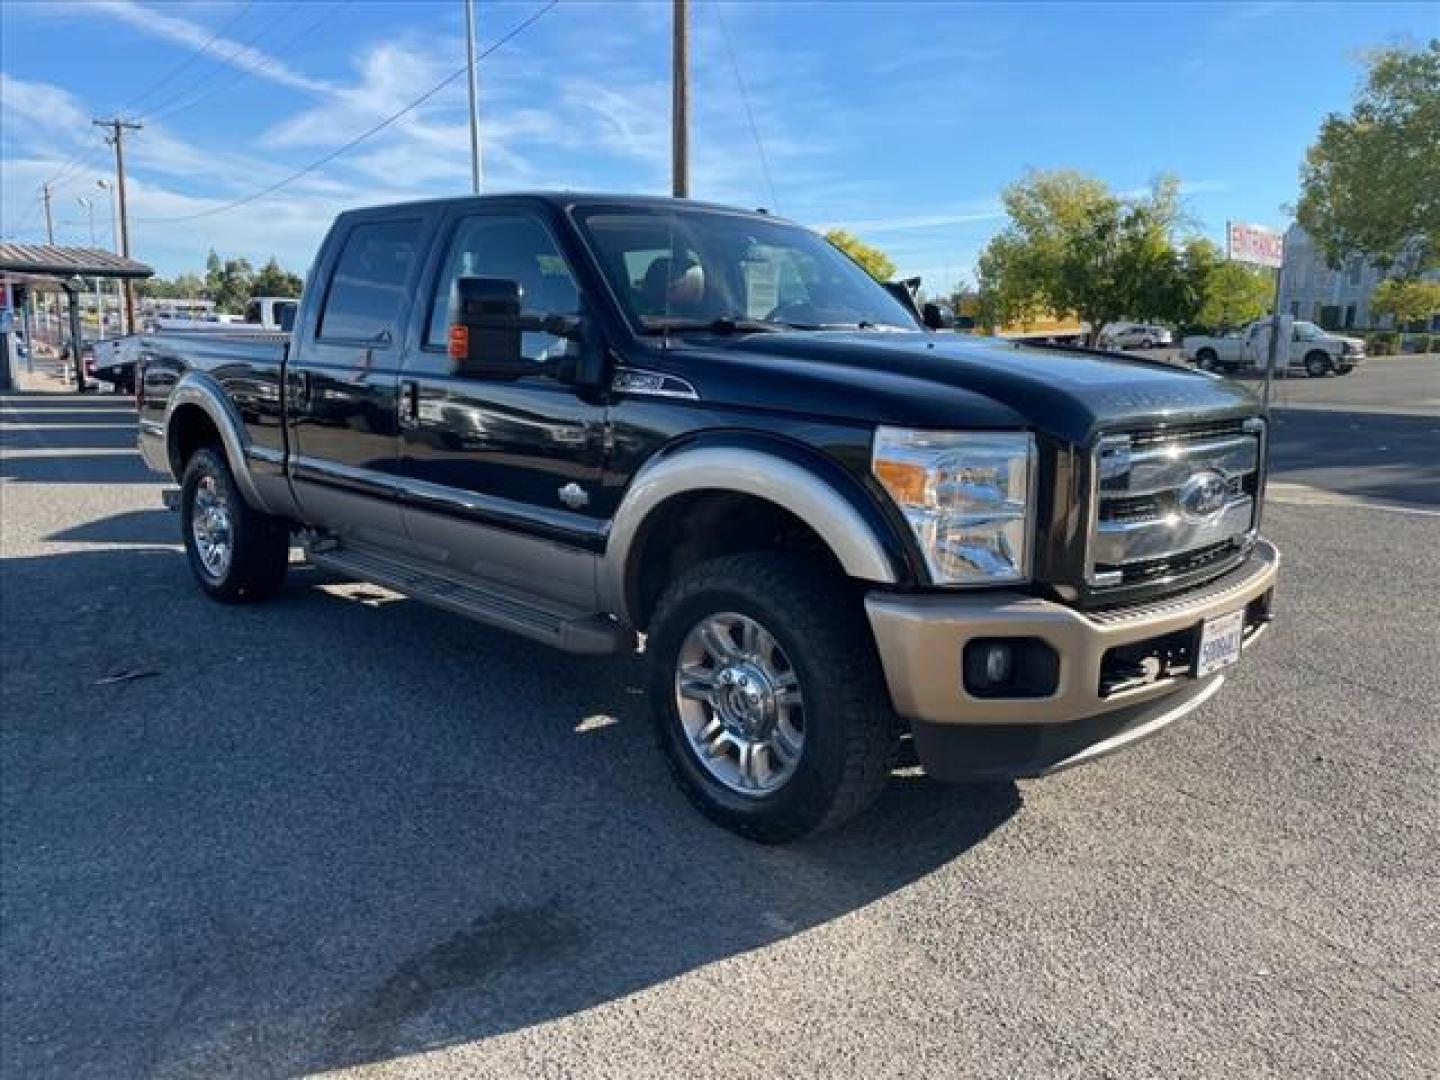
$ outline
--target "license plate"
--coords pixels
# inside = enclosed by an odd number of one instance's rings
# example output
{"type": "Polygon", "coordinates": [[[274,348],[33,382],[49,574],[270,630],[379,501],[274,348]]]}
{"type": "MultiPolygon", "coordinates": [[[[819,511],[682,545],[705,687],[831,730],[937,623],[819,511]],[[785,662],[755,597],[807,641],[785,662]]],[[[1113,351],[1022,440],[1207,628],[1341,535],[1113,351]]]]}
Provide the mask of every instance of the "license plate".
{"type": "Polygon", "coordinates": [[[1242,609],[1207,620],[1203,624],[1195,673],[1196,678],[1203,678],[1238,661],[1241,653],[1245,611],[1242,609]]]}

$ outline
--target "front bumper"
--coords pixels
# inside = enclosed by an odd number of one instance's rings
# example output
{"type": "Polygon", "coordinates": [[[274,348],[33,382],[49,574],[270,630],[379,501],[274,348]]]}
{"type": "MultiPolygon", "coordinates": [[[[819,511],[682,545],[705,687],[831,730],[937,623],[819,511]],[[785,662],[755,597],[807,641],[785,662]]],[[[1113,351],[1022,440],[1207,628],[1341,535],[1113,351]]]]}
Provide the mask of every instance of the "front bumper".
{"type": "Polygon", "coordinates": [[[1143,648],[1146,642],[1196,639],[1205,620],[1243,609],[1248,613],[1244,645],[1249,646],[1266,626],[1280,559],[1277,549],[1261,539],[1241,566],[1195,590],[1151,602],[1099,612],[1084,612],[1053,602],[1014,593],[904,595],[874,591],[865,598],[867,611],[895,709],[912,724],[922,762],[937,777],[1035,775],[1090,759],[1156,731],[1202,703],[1218,689],[1222,676],[1197,680],[1184,673],[1158,673],[1151,679],[1117,687],[1108,676],[1118,648],[1143,648]],[[961,662],[967,642],[978,638],[1037,639],[1052,648],[1059,662],[1053,692],[1039,697],[976,697],[966,690],[961,662]],[[940,743],[956,748],[941,754],[940,743]]]}

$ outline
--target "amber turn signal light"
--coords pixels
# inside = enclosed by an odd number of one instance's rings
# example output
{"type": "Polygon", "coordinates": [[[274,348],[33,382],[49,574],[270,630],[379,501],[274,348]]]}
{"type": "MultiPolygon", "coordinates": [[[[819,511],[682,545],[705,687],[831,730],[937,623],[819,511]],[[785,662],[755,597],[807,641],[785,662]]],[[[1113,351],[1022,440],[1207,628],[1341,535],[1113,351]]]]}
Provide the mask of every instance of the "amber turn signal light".
{"type": "Polygon", "coordinates": [[[454,324],[449,327],[448,338],[448,355],[453,359],[462,360],[468,358],[469,352],[469,335],[467,326],[460,324],[454,324]]]}

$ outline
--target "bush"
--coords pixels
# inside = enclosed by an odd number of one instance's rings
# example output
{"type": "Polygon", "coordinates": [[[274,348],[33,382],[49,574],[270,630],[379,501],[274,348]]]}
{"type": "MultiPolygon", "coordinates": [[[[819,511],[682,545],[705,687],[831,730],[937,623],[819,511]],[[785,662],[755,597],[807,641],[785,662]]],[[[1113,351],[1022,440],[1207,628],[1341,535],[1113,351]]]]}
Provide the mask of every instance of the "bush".
{"type": "Polygon", "coordinates": [[[1397,331],[1375,331],[1368,333],[1365,337],[1369,354],[1373,356],[1395,355],[1399,351],[1400,337],[1397,331]]]}

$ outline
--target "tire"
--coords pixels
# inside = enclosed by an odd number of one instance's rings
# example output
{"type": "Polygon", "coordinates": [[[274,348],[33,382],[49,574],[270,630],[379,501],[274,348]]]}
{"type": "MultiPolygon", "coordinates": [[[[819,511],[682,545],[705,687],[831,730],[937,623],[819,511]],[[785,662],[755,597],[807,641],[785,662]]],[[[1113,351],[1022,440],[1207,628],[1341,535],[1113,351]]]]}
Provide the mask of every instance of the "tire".
{"type": "Polygon", "coordinates": [[[1197,366],[1203,370],[1214,370],[1218,357],[1214,350],[1207,348],[1203,348],[1197,353],[1196,360],[1197,366]]]}
{"type": "Polygon", "coordinates": [[[884,789],[899,741],[900,724],[893,711],[859,596],[845,580],[793,554],[747,553],[706,561],[679,576],[662,595],[651,621],[646,648],[657,739],[678,785],[705,817],[743,836],[763,843],[783,843],[838,826],[863,811],[884,789]],[[708,653],[706,644],[723,628],[730,647],[708,653]],[[753,712],[738,719],[734,699],[750,696],[753,712]],[[752,746],[749,776],[741,769],[742,743],[752,746]],[[761,707],[753,708],[755,697],[740,692],[761,682],[761,707]],[[754,639],[746,636],[746,622],[760,627],[754,639]],[[746,681],[768,667],[767,678],[746,681]],[[708,740],[700,727],[719,732],[708,740]],[[731,658],[726,664],[717,659],[721,652],[731,658]],[[759,745],[767,731],[771,745],[759,745]]]}
{"type": "Polygon", "coordinates": [[[1331,359],[1328,354],[1317,350],[1309,353],[1305,356],[1304,365],[1307,375],[1313,378],[1323,377],[1330,372],[1332,365],[1331,359]]]}
{"type": "Polygon", "coordinates": [[[251,508],[242,497],[224,455],[213,446],[197,449],[185,466],[181,490],[182,535],[189,564],[199,586],[210,598],[223,603],[257,603],[273,597],[283,585],[289,562],[289,523],[251,508]]]}
{"type": "Polygon", "coordinates": [[[1141,341],[1140,346],[1141,350],[1148,350],[1154,348],[1154,342],[1150,339],[1146,338],[1141,341]]]}

